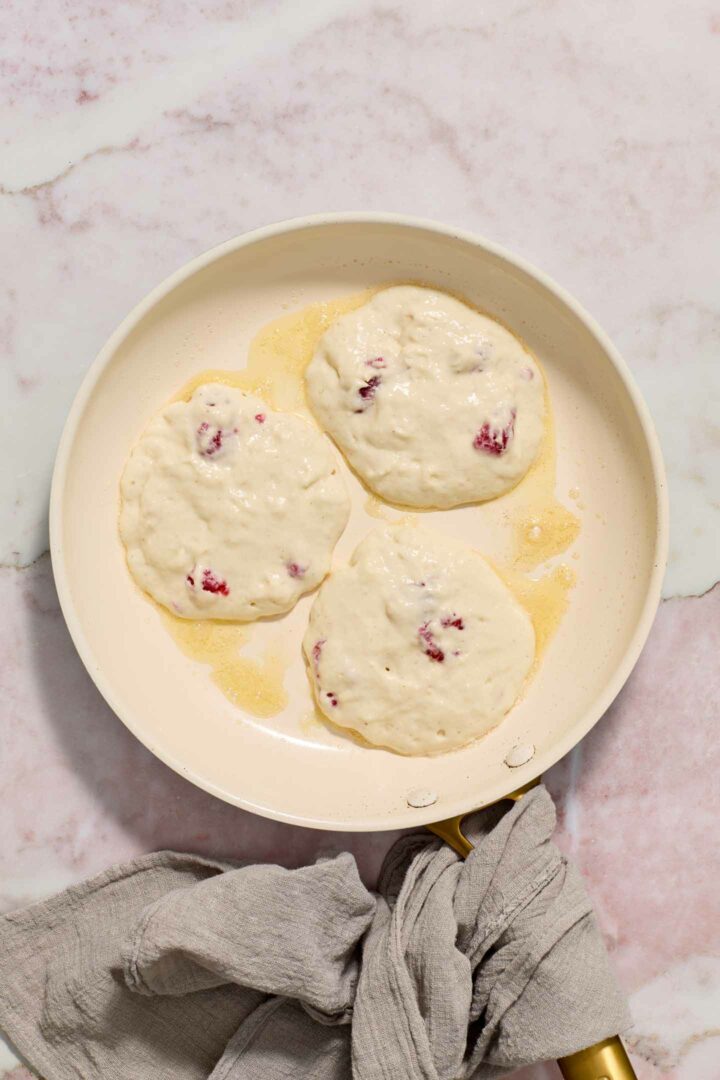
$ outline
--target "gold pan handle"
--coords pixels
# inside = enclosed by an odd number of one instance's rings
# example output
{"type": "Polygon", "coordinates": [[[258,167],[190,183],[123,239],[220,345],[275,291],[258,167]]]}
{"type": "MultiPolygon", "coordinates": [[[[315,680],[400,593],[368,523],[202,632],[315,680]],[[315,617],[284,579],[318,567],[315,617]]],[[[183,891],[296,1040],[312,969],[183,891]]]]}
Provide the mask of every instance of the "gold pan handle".
{"type": "MultiPolygon", "coordinates": [[[[636,1074],[619,1037],[617,1035],[557,1061],[564,1080],[637,1080],[636,1074]]],[[[467,815],[462,815],[427,825],[428,829],[441,838],[464,860],[474,848],[462,831],[462,822],[467,815]]],[[[505,797],[510,800],[517,801],[528,791],[541,781],[537,778],[505,797]]]]}

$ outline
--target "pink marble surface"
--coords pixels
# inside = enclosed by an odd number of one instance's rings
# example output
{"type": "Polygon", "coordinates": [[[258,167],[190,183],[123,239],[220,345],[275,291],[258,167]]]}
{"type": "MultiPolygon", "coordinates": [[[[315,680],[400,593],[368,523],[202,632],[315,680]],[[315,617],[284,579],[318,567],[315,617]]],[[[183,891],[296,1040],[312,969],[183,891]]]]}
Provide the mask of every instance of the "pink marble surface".
{"type": "MultiPolygon", "coordinates": [[[[624,692],[596,730],[546,778],[561,811],[558,840],[583,869],[636,1020],[630,1041],[641,1080],[720,1080],[720,930],[717,786],[720,606],[717,542],[720,524],[717,412],[720,254],[720,17],[715,0],[612,0],[597,6],[562,0],[511,0],[501,5],[359,0],[204,0],[132,0],[114,5],[86,0],[8,0],[0,8],[0,346],[5,407],[0,437],[0,602],[3,613],[0,684],[0,909],[35,901],[117,860],[161,846],[298,864],[331,847],[350,847],[371,882],[391,837],[317,834],[253,818],[197,791],[149,756],[105,707],[75,654],[57,606],[47,555],[47,487],[56,442],[80,377],[113,328],[150,287],[199,251],[264,222],[311,212],[351,208],[399,211],[451,221],[505,244],[553,274],[597,316],[627,358],[656,419],[668,468],[674,519],[666,597],[645,653],[624,692]]],[[[0,1078],[22,1080],[29,1074],[0,1045],[0,1078]]],[[[548,1080],[558,1071],[552,1064],[524,1071],[516,1080],[548,1080]]]]}

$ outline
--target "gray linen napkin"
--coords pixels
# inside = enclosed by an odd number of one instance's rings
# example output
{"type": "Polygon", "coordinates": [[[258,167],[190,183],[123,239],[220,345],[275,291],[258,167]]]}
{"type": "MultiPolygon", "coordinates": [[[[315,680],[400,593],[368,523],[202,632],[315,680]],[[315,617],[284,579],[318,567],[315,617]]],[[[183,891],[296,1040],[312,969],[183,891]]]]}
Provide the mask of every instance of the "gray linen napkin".
{"type": "Polygon", "coordinates": [[[531,1062],[565,1055],[626,1028],[630,1020],[616,984],[580,878],[551,842],[556,813],[548,792],[538,787],[511,808],[493,807],[474,816],[468,831],[477,848],[463,864],[446,845],[424,833],[402,837],[387,856],[375,896],[364,887],[349,853],[292,872],[276,866],[243,866],[167,852],[136,859],[44,902],[0,919],[0,1026],[46,1080],[344,1080],[490,1080],[531,1062]]]}

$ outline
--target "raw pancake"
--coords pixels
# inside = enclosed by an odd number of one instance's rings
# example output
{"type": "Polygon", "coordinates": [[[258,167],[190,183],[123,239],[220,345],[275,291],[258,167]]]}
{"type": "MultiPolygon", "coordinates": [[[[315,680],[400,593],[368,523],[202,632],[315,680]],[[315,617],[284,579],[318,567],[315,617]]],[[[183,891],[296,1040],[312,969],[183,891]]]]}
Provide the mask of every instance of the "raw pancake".
{"type": "Polygon", "coordinates": [[[318,705],[332,723],[358,731],[367,741],[408,755],[431,754],[461,746],[494,728],[515,701],[534,659],[535,638],[530,618],[482,557],[470,548],[420,528],[397,526],[371,532],[356,549],[349,565],[331,574],[314,601],[303,646],[318,705]]]}
{"type": "Polygon", "coordinates": [[[337,319],[322,338],[306,373],[307,394],[314,413],[367,485],[384,498],[403,505],[442,508],[491,499],[511,489],[528,470],[538,451],[544,424],[544,389],[542,376],[530,352],[502,326],[445,294],[418,287],[400,286],[381,291],[362,307],[337,319]]]}
{"type": "Polygon", "coordinates": [[[329,569],[331,553],[349,517],[349,501],[330,442],[300,417],[271,411],[261,399],[224,385],[209,384],[198,387],[190,401],[173,402],[151,421],[128,460],[121,481],[120,533],[126,548],[128,566],[139,586],[178,616],[195,619],[249,620],[290,610],[301,596],[318,585],[329,569]]]}

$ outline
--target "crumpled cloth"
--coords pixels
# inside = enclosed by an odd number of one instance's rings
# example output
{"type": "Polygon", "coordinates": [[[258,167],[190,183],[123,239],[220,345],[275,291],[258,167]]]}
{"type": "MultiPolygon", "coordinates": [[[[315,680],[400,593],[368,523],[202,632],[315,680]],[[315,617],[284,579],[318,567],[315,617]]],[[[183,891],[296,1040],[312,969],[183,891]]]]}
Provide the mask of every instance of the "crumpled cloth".
{"type": "Polygon", "coordinates": [[[470,820],[468,832],[477,847],[465,862],[427,832],[401,837],[387,856],[375,895],[363,887],[353,857],[346,853],[294,871],[271,865],[237,865],[169,852],[153,854],[112,869],[53,898],[0,919],[0,1027],[45,1080],[348,1080],[491,1080],[528,1063],[565,1055],[624,1029],[630,1023],[624,999],[617,986],[580,877],[550,841],[556,820],[552,799],[538,787],[508,810],[507,804],[485,810],[470,820]]]}

